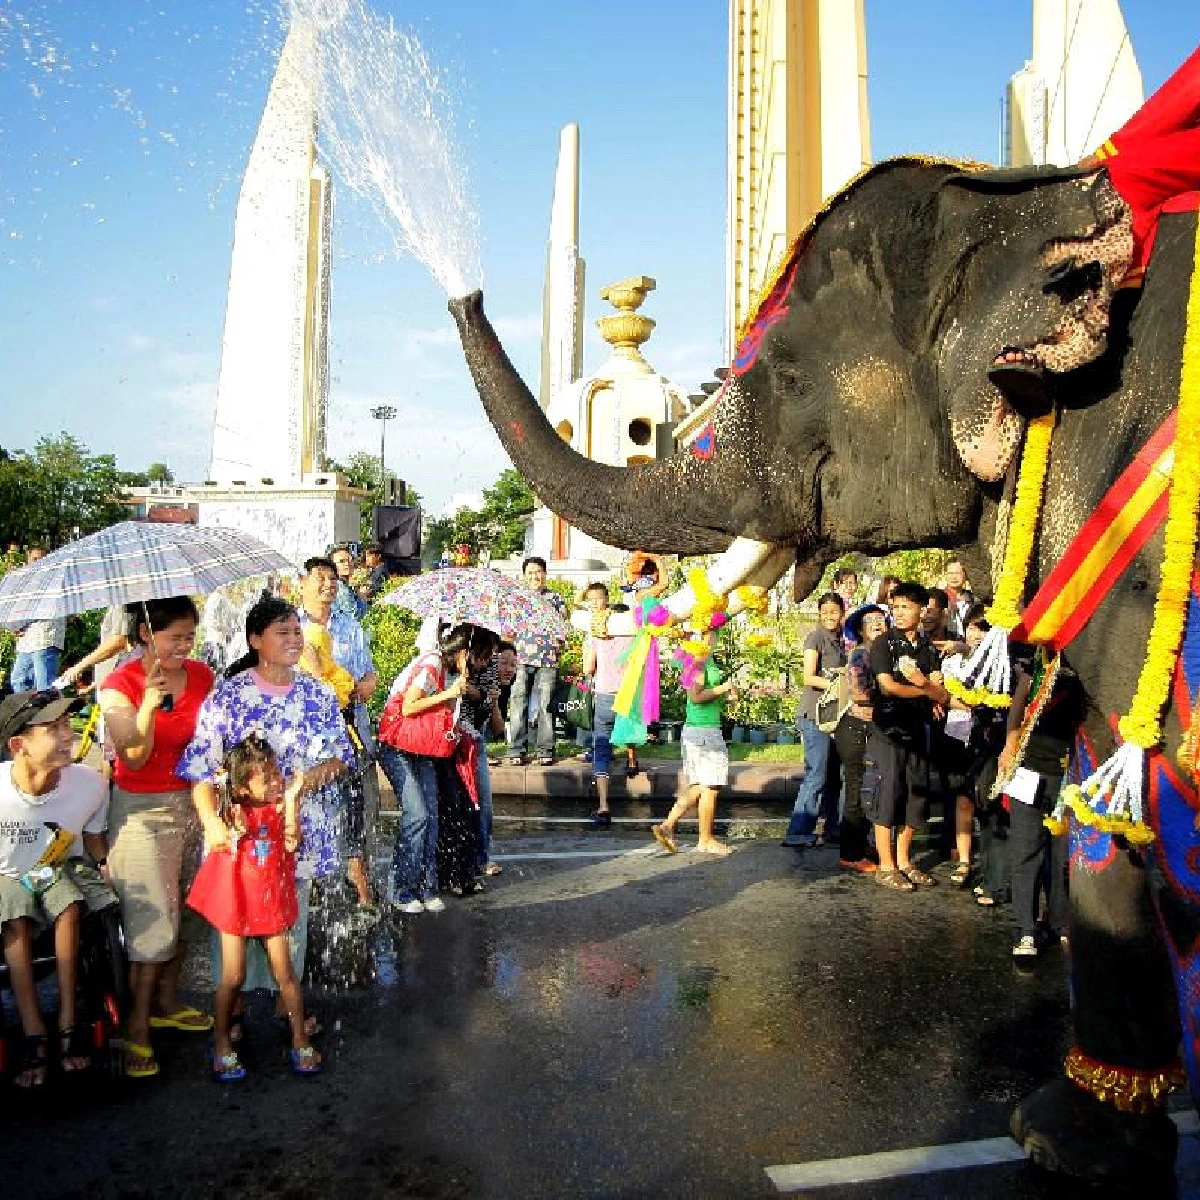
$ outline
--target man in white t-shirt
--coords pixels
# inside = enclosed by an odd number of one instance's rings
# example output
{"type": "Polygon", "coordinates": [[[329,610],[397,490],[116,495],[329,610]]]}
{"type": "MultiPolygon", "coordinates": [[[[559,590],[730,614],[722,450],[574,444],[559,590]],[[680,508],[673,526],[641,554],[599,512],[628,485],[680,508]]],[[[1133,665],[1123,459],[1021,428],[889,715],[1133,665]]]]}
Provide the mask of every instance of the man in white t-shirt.
{"type": "Polygon", "coordinates": [[[97,911],[118,901],[97,870],[107,860],[107,785],[97,771],[71,762],[74,736],[68,716],[82,701],[48,690],[12,694],[0,702],[0,743],[13,761],[0,763],[0,924],[5,959],[24,1034],[24,1048],[15,1083],[22,1088],[40,1087],[46,1080],[47,1031],[38,1006],[33,967],[33,940],[42,929],[53,926],[60,999],[58,1053],[62,1070],[72,1072],[91,1065],[86,1027],[75,1025],[76,987],[81,922],[85,910],[97,911]],[[84,859],[85,849],[98,866],[84,859]]]}

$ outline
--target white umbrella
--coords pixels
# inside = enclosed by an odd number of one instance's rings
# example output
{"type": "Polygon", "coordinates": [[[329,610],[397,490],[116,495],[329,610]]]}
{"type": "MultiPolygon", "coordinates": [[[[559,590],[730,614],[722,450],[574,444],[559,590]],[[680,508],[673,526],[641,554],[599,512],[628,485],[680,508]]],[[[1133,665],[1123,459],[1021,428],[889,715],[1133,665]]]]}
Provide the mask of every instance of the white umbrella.
{"type": "Polygon", "coordinates": [[[202,595],[247,576],[279,572],[295,572],[294,564],[259,539],[240,530],[125,521],[70,543],[28,566],[11,571],[0,580],[0,624],[17,629],[33,621],[52,619],[113,605],[184,595],[202,595]]]}

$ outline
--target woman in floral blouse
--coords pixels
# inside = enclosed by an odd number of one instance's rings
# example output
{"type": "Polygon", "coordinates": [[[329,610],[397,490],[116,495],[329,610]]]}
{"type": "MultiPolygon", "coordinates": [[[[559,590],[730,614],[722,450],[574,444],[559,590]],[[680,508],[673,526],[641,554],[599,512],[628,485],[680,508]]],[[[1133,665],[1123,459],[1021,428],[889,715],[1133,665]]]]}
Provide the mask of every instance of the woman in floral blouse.
{"type": "MultiPolygon", "coordinates": [[[[217,779],[227,751],[254,732],[269,742],[285,778],[304,775],[300,806],[301,838],[296,860],[299,918],[291,933],[293,965],[302,978],[307,941],[308,903],[312,880],[344,872],[345,815],[337,779],[355,760],[334,692],[327,685],[295,670],[304,645],[297,609],[280,598],[264,597],[247,613],[246,632],[250,652],[230,668],[226,679],[212,692],[202,706],[194,737],[179,762],[178,775],[192,782],[192,797],[203,824],[206,852],[228,845],[229,829],[220,818],[217,779]]],[[[257,979],[248,975],[247,987],[257,986],[257,979]]]]}

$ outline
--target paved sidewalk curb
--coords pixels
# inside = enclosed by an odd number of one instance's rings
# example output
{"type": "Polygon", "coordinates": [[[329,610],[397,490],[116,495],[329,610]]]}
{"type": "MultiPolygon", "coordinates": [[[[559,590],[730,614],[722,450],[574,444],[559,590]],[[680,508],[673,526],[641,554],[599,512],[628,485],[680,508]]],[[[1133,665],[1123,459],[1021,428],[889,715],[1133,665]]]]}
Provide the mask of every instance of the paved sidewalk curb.
{"type": "MultiPolygon", "coordinates": [[[[533,765],[523,767],[495,766],[491,770],[493,796],[514,799],[593,799],[595,795],[590,767],[577,761],[565,760],[548,767],[533,765]]],[[[786,802],[790,808],[803,775],[803,769],[788,765],[736,763],[730,765],[730,783],[721,793],[722,803],[741,800],[786,802]]],[[[628,779],[621,770],[611,775],[609,791],[610,801],[643,801],[672,798],[684,789],[682,764],[674,761],[644,761],[640,774],[628,779]]],[[[392,789],[380,771],[383,808],[396,807],[392,789]]]]}

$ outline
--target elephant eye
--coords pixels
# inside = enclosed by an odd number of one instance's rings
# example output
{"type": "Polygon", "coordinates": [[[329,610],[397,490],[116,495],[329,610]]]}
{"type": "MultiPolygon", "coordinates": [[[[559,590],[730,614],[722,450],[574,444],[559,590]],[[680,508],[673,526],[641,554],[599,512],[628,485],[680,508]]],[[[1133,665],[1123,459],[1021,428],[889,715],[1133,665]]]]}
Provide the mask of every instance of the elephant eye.
{"type": "Polygon", "coordinates": [[[1051,273],[1050,279],[1043,287],[1043,293],[1057,295],[1064,304],[1091,292],[1099,290],[1104,281],[1103,270],[1099,261],[1092,260],[1086,263],[1079,264],[1061,263],[1051,273]]]}
{"type": "Polygon", "coordinates": [[[811,385],[811,378],[807,372],[797,364],[788,362],[776,362],[773,366],[773,378],[779,388],[795,393],[806,391],[811,385]]]}

